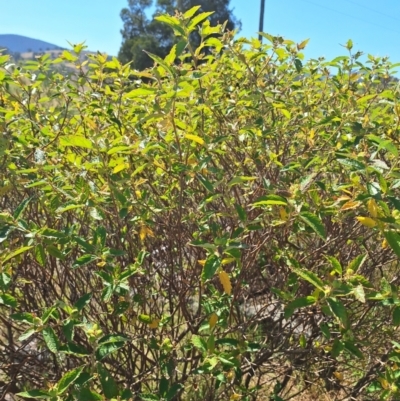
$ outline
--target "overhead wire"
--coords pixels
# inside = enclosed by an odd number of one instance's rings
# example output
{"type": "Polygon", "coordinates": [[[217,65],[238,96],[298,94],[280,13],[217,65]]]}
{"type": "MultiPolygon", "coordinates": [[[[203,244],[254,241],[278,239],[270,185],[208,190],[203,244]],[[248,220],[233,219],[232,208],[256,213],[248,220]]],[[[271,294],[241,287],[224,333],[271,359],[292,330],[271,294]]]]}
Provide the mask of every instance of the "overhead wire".
{"type": "MultiPolygon", "coordinates": [[[[372,22],[356,16],[343,12],[327,6],[314,2],[310,0],[301,0],[301,1],[312,4],[319,7],[324,8],[329,10],[346,16],[351,18],[356,19],[365,23],[379,27],[379,28],[389,30],[398,34],[400,34],[400,31],[391,28],[387,26],[382,25],[372,22]]],[[[349,1],[351,0],[346,0],[349,1]]]]}
{"type": "Polygon", "coordinates": [[[378,10],[376,10],[363,4],[358,3],[351,0],[343,0],[354,5],[364,8],[373,12],[394,20],[398,22],[400,22],[400,18],[395,17],[391,15],[384,13],[378,10]]]}

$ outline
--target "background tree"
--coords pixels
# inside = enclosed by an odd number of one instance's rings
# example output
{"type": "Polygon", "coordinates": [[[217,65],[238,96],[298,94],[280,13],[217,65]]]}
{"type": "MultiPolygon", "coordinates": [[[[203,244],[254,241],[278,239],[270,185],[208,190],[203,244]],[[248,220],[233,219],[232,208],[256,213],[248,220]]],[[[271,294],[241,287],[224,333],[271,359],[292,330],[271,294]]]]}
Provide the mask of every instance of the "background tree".
{"type": "MultiPolygon", "coordinates": [[[[128,0],[128,8],[124,8],[121,12],[121,17],[125,26],[121,31],[123,37],[123,41],[119,53],[119,58],[121,62],[126,63],[133,60],[132,66],[140,71],[153,65],[153,60],[142,50],[146,50],[161,57],[165,57],[169,52],[176,40],[176,38],[171,28],[161,22],[154,20],[154,16],[161,14],[173,14],[177,10],[184,12],[185,11],[196,5],[201,5],[199,12],[209,12],[214,11],[214,14],[210,16],[211,25],[228,21],[225,29],[232,30],[241,26],[240,22],[234,16],[229,8],[229,0],[156,0],[155,9],[151,19],[149,17],[149,12],[153,5],[153,0],[128,0]]],[[[197,45],[198,39],[194,34],[193,40],[197,45]]]]}

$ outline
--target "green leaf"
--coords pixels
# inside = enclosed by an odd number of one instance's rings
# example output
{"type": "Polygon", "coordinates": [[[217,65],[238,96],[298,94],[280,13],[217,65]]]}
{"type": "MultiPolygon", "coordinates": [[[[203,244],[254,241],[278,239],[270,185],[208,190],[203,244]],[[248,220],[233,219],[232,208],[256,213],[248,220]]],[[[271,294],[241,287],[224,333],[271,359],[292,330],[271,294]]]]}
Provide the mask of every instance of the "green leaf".
{"type": "Polygon", "coordinates": [[[316,233],[321,239],[326,240],[326,233],[325,228],[323,224],[319,218],[315,215],[309,212],[301,212],[299,215],[300,218],[316,233]]]}
{"type": "Polygon", "coordinates": [[[307,191],[315,180],[318,175],[319,174],[315,172],[310,174],[300,181],[300,191],[303,192],[307,191]]]}
{"type": "Polygon", "coordinates": [[[68,135],[66,136],[61,136],[60,139],[60,145],[63,146],[71,146],[83,148],[92,149],[93,147],[92,142],[88,139],[83,136],[75,135],[68,135]]]}
{"type": "Polygon", "coordinates": [[[365,170],[366,168],[365,164],[353,159],[343,158],[345,159],[339,158],[336,160],[343,165],[350,168],[351,170],[356,171],[365,170]]]}
{"type": "Polygon", "coordinates": [[[333,268],[333,271],[339,274],[340,275],[342,275],[343,271],[342,267],[340,263],[335,257],[331,256],[326,256],[326,258],[330,261],[333,268]]]}
{"type": "Polygon", "coordinates": [[[20,397],[34,399],[46,399],[55,398],[47,392],[40,390],[29,390],[31,391],[26,391],[15,394],[20,397]]]}
{"type": "Polygon", "coordinates": [[[153,321],[152,320],[151,316],[144,314],[139,314],[138,316],[138,320],[143,323],[149,324],[153,321]]]}
{"type": "Polygon", "coordinates": [[[215,12],[203,12],[194,17],[191,21],[188,27],[189,32],[191,32],[198,24],[206,19],[215,12]]]}
{"type": "Polygon", "coordinates": [[[394,326],[399,326],[400,324],[400,307],[398,306],[396,306],[393,311],[393,322],[394,326]]]}
{"type": "Polygon", "coordinates": [[[24,246],[26,247],[22,247],[12,252],[5,257],[2,261],[2,263],[4,263],[9,260],[23,253],[24,253],[34,247],[32,246],[24,246]]]}
{"type": "Polygon", "coordinates": [[[46,247],[47,252],[52,256],[58,259],[62,260],[65,258],[63,254],[57,247],[53,245],[50,245],[46,247]]]}
{"type": "Polygon", "coordinates": [[[393,205],[394,208],[400,211],[400,199],[399,199],[396,197],[388,195],[387,197],[392,205],[393,205]]]}
{"type": "Polygon", "coordinates": [[[5,291],[9,288],[11,281],[11,277],[9,274],[2,272],[4,273],[0,273],[0,290],[1,288],[4,292],[5,291]]]}
{"type": "Polygon", "coordinates": [[[89,304],[92,297],[92,293],[87,293],[78,299],[74,305],[74,309],[75,308],[79,311],[81,311],[85,306],[89,304]]]}
{"type": "Polygon", "coordinates": [[[101,361],[103,359],[107,356],[121,348],[125,345],[125,341],[121,341],[119,342],[109,342],[99,345],[99,346],[96,351],[96,359],[97,361],[101,361]]]}
{"type": "Polygon", "coordinates": [[[192,141],[193,141],[201,145],[203,145],[205,143],[203,138],[200,137],[200,136],[192,134],[185,134],[184,137],[189,140],[192,141]]]}
{"type": "Polygon", "coordinates": [[[46,260],[46,256],[43,245],[41,244],[39,244],[35,246],[34,254],[35,252],[35,258],[36,260],[42,267],[45,266],[46,260]]]}
{"type": "Polygon", "coordinates": [[[360,285],[356,286],[353,290],[354,295],[357,300],[363,303],[365,303],[365,292],[363,287],[360,283],[360,285]]]}
{"type": "Polygon", "coordinates": [[[224,45],[220,40],[215,37],[209,37],[203,42],[204,46],[211,47],[215,48],[217,52],[220,52],[224,45]]]}
{"type": "Polygon", "coordinates": [[[52,353],[57,354],[60,346],[58,338],[54,331],[52,327],[47,327],[42,330],[43,337],[47,347],[52,353]]]}
{"type": "Polygon", "coordinates": [[[341,301],[336,299],[337,298],[327,298],[327,302],[332,312],[339,320],[342,324],[345,329],[349,329],[349,323],[347,311],[345,307],[341,301]]]}
{"type": "Polygon", "coordinates": [[[258,198],[252,205],[258,207],[256,206],[275,205],[287,205],[288,203],[286,199],[285,198],[278,195],[268,195],[258,198]]]}
{"type": "MultiPolygon", "coordinates": [[[[116,343],[125,342],[129,341],[131,339],[127,336],[122,334],[109,334],[104,336],[98,340],[98,344],[116,343]]],[[[145,315],[140,315],[143,316],[147,316],[145,315]]]]}
{"type": "Polygon", "coordinates": [[[344,341],[344,346],[346,350],[347,350],[354,355],[359,358],[362,359],[365,357],[358,347],[356,347],[354,343],[349,341],[344,341]]]}
{"type": "Polygon", "coordinates": [[[396,255],[396,256],[400,258],[400,235],[393,231],[386,231],[385,230],[384,235],[388,243],[396,255]]]}
{"type": "Polygon", "coordinates": [[[29,203],[32,199],[34,197],[31,197],[27,198],[23,201],[20,204],[15,210],[13,214],[14,219],[17,220],[19,219],[29,203]]]}
{"type": "Polygon", "coordinates": [[[40,235],[44,237],[53,238],[65,238],[67,235],[64,233],[54,229],[48,228],[44,228],[44,229],[40,231],[40,235]]]}
{"type": "Polygon", "coordinates": [[[238,347],[240,344],[239,340],[232,338],[228,338],[221,338],[216,340],[215,343],[217,345],[221,345],[234,347],[238,347]]]}
{"type": "Polygon", "coordinates": [[[142,401],[160,401],[160,398],[157,396],[152,394],[148,394],[142,393],[144,394],[140,394],[139,396],[142,401]]]}
{"type": "Polygon", "coordinates": [[[197,173],[197,177],[198,179],[201,183],[208,191],[212,193],[214,192],[214,188],[212,184],[205,178],[202,175],[198,174],[197,173]]]}
{"type": "Polygon", "coordinates": [[[218,356],[218,359],[222,364],[225,368],[230,368],[235,366],[236,365],[235,360],[233,361],[227,359],[221,356],[218,356]]]}
{"type": "Polygon", "coordinates": [[[228,186],[231,186],[246,182],[251,181],[253,181],[257,179],[257,177],[238,176],[237,176],[235,177],[233,177],[231,181],[228,184],[228,186]]]}
{"type": "Polygon", "coordinates": [[[207,259],[204,265],[202,273],[202,280],[203,282],[212,278],[221,264],[220,258],[215,255],[210,255],[207,259]]]}
{"type": "Polygon", "coordinates": [[[359,104],[363,104],[368,102],[369,100],[377,98],[379,96],[376,94],[371,94],[363,96],[358,99],[357,98],[357,103],[359,104]]]}
{"type": "Polygon", "coordinates": [[[201,7],[202,6],[198,5],[191,8],[184,13],[183,16],[185,19],[189,19],[193,17],[194,15],[201,7]]]}
{"type": "Polygon", "coordinates": [[[73,236],[73,238],[76,242],[78,244],[88,253],[95,253],[97,248],[82,238],[78,236],[73,236]]]}
{"type": "Polygon", "coordinates": [[[116,382],[105,367],[101,366],[103,365],[99,363],[97,365],[97,370],[99,374],[102,387],[104,395],[108,399],[114,398],[118,396],[119,392],[116,382]]]}
{"type": "Polygon", "coordinates": [[[179,57],[181,55],[188,44],[188,41],[184,39],[181,39],[176,45],[176,57],[179,57]]]}
{"type": "Polygon", "coordinates": [[[310,39],[307,39],[303,41],[297,45],[297,48],[299,51],[304,49],[307,45],[310,39]]]}
{"type": "Polygon", "coordinates": [[[191,339],[191,343],[202,352],[206,352],[207,350],[207,345],[204,339],[196,335],[193,335],[191,339]]]}
{"type": "MultiPolygon", "coordinates": [[[[166,72],[169,72],[171,77],[175,77],[176,73],[175,69],[176,68],[171,65],[170,67],[163,59],[158,56],[147,51],[143,50],[144,52],[158,64],[162,67],[163,67],[166,72]]],[[[156,19],[158,18],[157,16],[156,19]]]]}
{"type": "Polygon", "coordinates": [[[56,213],[61,214],[65,212],[70,210],[79,209],[85,207],[85,205],[83,204],[71,204],[64,207],[61,207],[57,208],[56,213]]]}
{"type": "Polygon", "coordinates": [[[385,140],[380,143],[380,147],[381,147],[391,153],[392,153],[393,156],[398,157],[399,155],[398,149],[397,148],[395,144],[390,140],[385,140]]]}
{"type": "Polygon", "coordinates": [[[80,389],[78,395],[78,401],[104,401],[104,397],[100,394],[89,389],[90,388],[84,387],[80,389]]]}
{"type": "Polygon", "coordinates": [[[353,47],[353,41],[350,39],[349,39],[346,44],[346,48],[350,51],[353,47]]]}
{"type": "Polygon", "coordinates": [[[183,385],[179,383],[175,383],[171,385],[165,397],[168,401],[173,400],[178,393],[183,387],[183,385]]]}
{"type": "Polygon", "coordinates": [[[301,348],[306,348],[307,343],[305,335],[302,333],[300,336],[299,341],[299,345],[300,343],[301,348]]]}
{"type": "Polygon", "coordinates": [[[239,218],[242,222],[245,222],[247,219],[247,215],[245,209],[240,205],[236,203],[235,204],[235,208],[238,214],[239,218]]]}
{"type": "Polygon", "coordinates": [[[325,292],[325,286],[323,281],[314,273],[310,271],[303,269],[298,266],[298,262],[293,259],[289,259],[292,266],[292,269],[297,275],[313,285],[315,287],[324,292],[325,292]]]}
{"type": "Polygon", "coordinates": [[[351,269],[354,273],[361,267],[367,258],[367,254],[363,255],[360,255],[358,256],[350,262],[347,268],[347,269],[351,269]]]}
{"type": "Polygon", "coordinates": [[[103,248],[105,247],[107,233],[106,229],[102,226],[98,226],[96,229],[96,233],[99,243],[100,247],[103,248]]]}
{"type": "Polygon", "coordinates": [[[159,393],[162,398],[165,398],[165,395],[168,390],[169,384],[169,380],[165,377],[164,376],[160,378],[159,383],[159,393]]]}
{"type": "Polygon", "coordinates": [[[291,317],[295,310],[296,309],[308,306],[313,305],[315,304],[317,300],[315,297],[311,296],[306,297],[297,298],[291,302],[285,307],[284,314],[285,319],[287,319],[291,317]]]}
{"type": "Polygon", "coordinates": [[[332,348],[331,353],[333,358],[334,358],[338,357],[341,352],[343,351],[344,347],[344,343],[337,338],[335,338],[332,348]]]}
{"type": "Polygon", "coordinates": [[[126,388],[126,389],[123,390],[120,396],[120,400],[123,401],[130,401],[134,398],[131,390],[126,388]]]}
{"type": "Polygon", "coordinates": [[[82,372],[84,368],[84,366],[80,366],[80,367],[74,369],[64,374],[57,384],[57,394],[60,395],[68,389],[71,384],[72,384],[78,379],[82,372]]]}
{"type": "Polygon", "coordinates": [[[5,241],[6,239],[7,241],[8,236],[14,229],[14,227],[10,225],[5,225],[1,228],[0,229],[0,243],[5,241]]]}
{"type": "Polygon", "coordinates": [[[320,329],[323,334],[325,337],[325,338],[329,340],[331,337],[331,335],[329,327],[327,323],[321,323],[320,325],[320,329]]]}
{"type": "Polygon", "coordinates": [[[142,88],[135,89],[127,93],[126,96],[128,98],[133,98],[143,96],[148,96],[156,93],[156,89],[155,88],[145,87],[140,87],[142,88]]]}
{"type": "Polygon", "coordinates": [[[79,58],[68,51],[64,50],[61,55],[60,57],[65,60],[72,62],[76,61],[79,58]]]}
{"type": "Polygon", "coordinates": [[[175,35],[180,36],[186,36],[185,30],[184,29],[181,25],[181,23],[179,19],[173,16],[164,14],[155,17],[155,20],[166,23],[168,25],[174,30],[175,35]]]}
{"type": "Polygon", "coordinates": [[[60,353],[68,354],[72,355],[76,357],[83,357],[87,356],[91,354],[91,352],[82,346],[78,344],[72,342],[68,342],[66,345],[62,345],[58,348],[60,353]]]}
{"type": "Polygon", "coordinates": [[[36,330],[33,328],[31,328],[26,331],[18,337],[18,340],[22,342],[29,338],[34,334],[36,333],[36,330]]]}
{"type": "Polygon", "coordinates": [[[67,340],[71,342],[73,341],[74,333],[74,328],[76,324],[76,322],[72,320],[69,320],[65,321],[62,327],[62,330],[64,335],[67,339],[67,340]]]}
{"type": "Polygon", "coordinates": [[[300,59],[296,58],[294,61],[295,67],[297,72],[300,73],[301,73],[302,69],[303,69],[303,65],[300,59]]]}
{"type": "Polygon", "coordinates": [[[81,267],[86,265],[96,260],[98,256],[94,255],[86,254],[87,255],[83,255],[77,259],[75,261],[72,266],[74,268],[81,267]]]}
{"type": "Polygon", "coordinates": [[[55,305],[52,306],[44,309],[43,314],[41,318],[44,325],[51,317],[56,318],[57,316],[57,309],[55,305]]]}
{"type": "Polygon", "coordinates": [[[12,308],[14,308],[18,306],[18,303],[16,299],[10,294],[4,294],[0,295],[0,304],[2,304],[12,308]]]}

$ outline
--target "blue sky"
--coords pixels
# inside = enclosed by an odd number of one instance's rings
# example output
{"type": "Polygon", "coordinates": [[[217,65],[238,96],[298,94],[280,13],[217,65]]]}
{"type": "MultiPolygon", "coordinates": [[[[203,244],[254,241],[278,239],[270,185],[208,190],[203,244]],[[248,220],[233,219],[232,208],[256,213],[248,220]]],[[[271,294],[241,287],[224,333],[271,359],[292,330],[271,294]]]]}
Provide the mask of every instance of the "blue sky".
{"type": "MultiPolygon", "coordinates": [[[[310,37],[309,44],[305,52],[306,58],[322,56],[333,58],[347,53],[341,46],[350,38],[354,41],[354,50],[360,50],[378,56],[389,56],[393,62],[400,62],[400,0],[317,0],[266,0],[264,31],[274,35],[278,34],[298,42],[310,37]]],[[[120,31],[122,24],[119,14],[122,8],[127,6],[127,0],[70,0],[66,1],[44,0],[3,0],[1,5],[0,22],[0,34],[11,33],[23,35],[47,41],[60,46],[67,46],[67,40],[74,43],[85,41],[91,50],[100,50],[112,55],[117,55],[121,40],[120,31]]],[[[231,0],[231,6],[234,10],[234,14],[242,21],[242,30],[239,35],[248,37],[257,35],[259,16],[260,0],[231,0]]]]}

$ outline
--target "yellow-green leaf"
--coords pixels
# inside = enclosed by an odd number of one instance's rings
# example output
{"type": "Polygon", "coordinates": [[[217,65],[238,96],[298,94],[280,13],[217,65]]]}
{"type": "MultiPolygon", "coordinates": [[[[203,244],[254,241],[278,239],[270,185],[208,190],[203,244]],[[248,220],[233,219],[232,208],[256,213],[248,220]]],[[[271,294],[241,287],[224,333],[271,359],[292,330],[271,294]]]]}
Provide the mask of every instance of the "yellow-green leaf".
{"type": "Polygon", "coordinates": [[[359,216],[357,216],[357,220],[363,225],[367,227],[372,228],[376,226],[377,224],[377,222],[373,219],[369,217],[359,216]]]}
{"type": "Polygon", "coordinates": [[[156,90],[153,88],[143,88],[145,87],[141,88],[135,89],[129,92],[126,96],[127,98],[131,98],[143,96],[147,96],[155,93],[156,90]]]}
{"type": "Polygon", "coordinates": [[[26,247],[22,247],[12,252],[5,257],[2,262],[4,263],[9,260],[16,256],[25,252],[34,247],[32,246],[24,246],[26,247]]]}
{"type": "Polygon", "coordinates": [[[277,205],[286,205],[288,204],[287,200],[283,197],[276,195],[270,194],[272,195],[263,196],[257,199],[253,204],[253,206],[258,206],[277,205]]]}
{"type": "Polygon", "coordinates": [[[232,288],[232,287],[229,275],[223,270],[222,269],[219,273],[219,279],[223,287],[225,293],[229,295],[231,294],[232,288]]]}
{"type": "Polygon", "coordinates": [[[213,313],[213,315],[212,313],[209,319],[209,325],[210,329],[214,328],[215,327],[218,320],[218,318],[217,314],[213,313]]]}
{"type": "Polygon", "coordinates": [[[241,183],[249,181],[253,181],[257,179],[257,177],[239,176],[235,176],[237,177],[233,177],[231,181],[227,184],[230,186],[232,186],[241,183]]]}
{"type": "Polygon", "coordinates": [[[357,201],[347,201],[341,208],[341,210],[347,210],[357,208],[361,205],[361,202],[357,201]]]}
{"type": "Polygon", "coordinates": [[[192,134],[184,134],[185,138],[193,141],[202,145],[204,144],[204,140],[200,137],[196,135],[192,134]]]}
{"type": "Polygon", "coordinates": [[[378,207],[376,201],[372,198],[368,201],[367,205],[368,211],[371,217],[374,218],[378,217],[378,207]]]}
{"type": "Polygon", "coordinates": [[[127,163],[121,163],[114,167],[113,172],[113,174],[116,174],[121,171],[129,167],[129,164],[127,163]]]}
{"type": "Polygon", "coordinates": [[[304,49],[309,41],[311,39],[307,39],[301,42],[302,43],[297,44],[297,49],[300,50],[304,49]]]}
{"type": "Polygon", "coordinates": [[[384,234],[385,238],[387,242],[390,246],[399,259],[400,257],[400,235],[395,232],[391,231],[386,231],[384,234]]]}
{"type": "Polygon", "coordinates": [[[326,233],[325,228],[321,220],[315,215],[309,212],[303,212],[299,214],[299,216],[318,236],[324,240],[326,240],[326,233]]]}
{"type": "Polygon", "coordinates": [[[70,135],[68,136],[64,136],[60,138],[60,145],[63,146],[71,146],[84,148],[91,149],[93,148],[92,142],[88,139],[82,136],[76,135],[70,135]]]}

